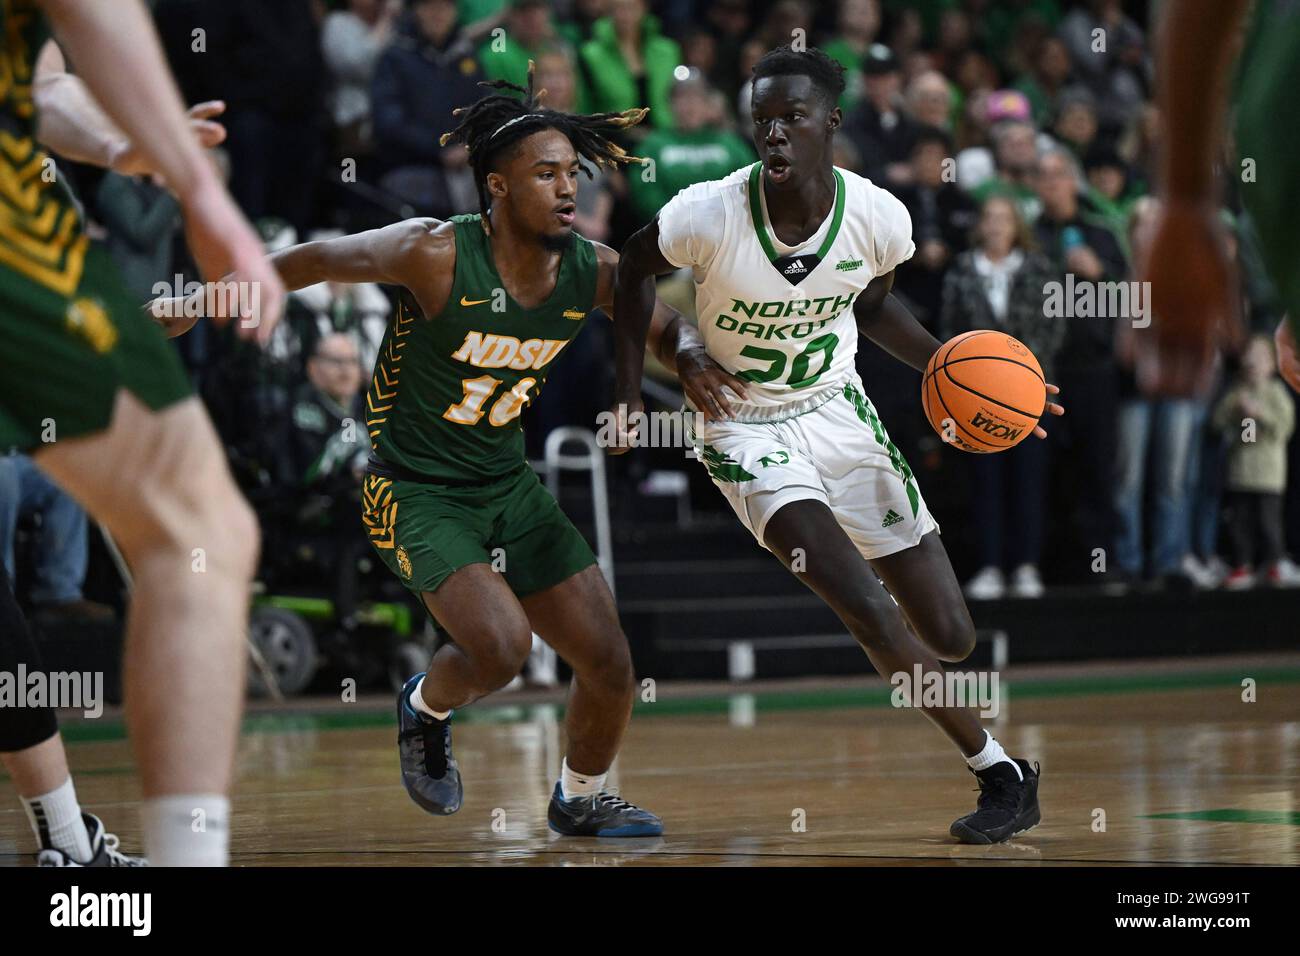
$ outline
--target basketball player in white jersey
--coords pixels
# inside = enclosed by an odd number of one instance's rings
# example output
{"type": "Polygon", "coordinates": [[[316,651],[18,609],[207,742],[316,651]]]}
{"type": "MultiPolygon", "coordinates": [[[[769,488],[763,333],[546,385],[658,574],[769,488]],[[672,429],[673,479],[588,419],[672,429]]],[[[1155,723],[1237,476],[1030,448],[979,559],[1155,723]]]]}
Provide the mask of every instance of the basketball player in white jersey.
{"type": "MultiPolygon", "coordinates": [[[[887,435],[854,369],[859,331],[900,360],[922,370],[940,345],[890,293],[894,269],[914,253],[908,212],[893,195],[832,162],[832,140],[842,116],[835,104],[844,88],[843,69],[821,51],[780,48],[767,53],[754,67],[752,108],[758,164],[683,190],[623,247],[613,308],[619,369],[615,400],[620,415],[639,409],[644,344],[654,301],[654,277],[681,268],[693,269],[700,331],[677,325],[677,365],[690,405],[706,419],[692,442],[705,467],[749,531],[835,611],[883,676],[941,671],[939,660],[962,661],[973,648],[976,633],[951,565],[910,468],[887,435]]],[[[967,708],[925,707],[924,711],[958,747],[981,784],[977,810],[953,823],[949,832],[964,843],[998,843],[1039,823],[1038,773],[1026,760],[1010,758],[967,708]]]]}

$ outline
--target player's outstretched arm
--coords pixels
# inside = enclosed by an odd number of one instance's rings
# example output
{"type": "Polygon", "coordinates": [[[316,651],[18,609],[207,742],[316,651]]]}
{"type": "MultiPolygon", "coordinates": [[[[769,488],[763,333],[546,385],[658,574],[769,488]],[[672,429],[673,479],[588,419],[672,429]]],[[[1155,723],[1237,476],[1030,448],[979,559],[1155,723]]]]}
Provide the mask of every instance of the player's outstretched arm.
{"type": "MultiPolygon", "coordinates": [[[[345,236],[295,245],[272,254],[269,259],[288,292],[327,281],[350,283],[370,282],[402,286],[412,293],[426,315],[435,316],[443,309],[453,281],[455,264],[454,226],[431,218],[409,219],[381,228],[345,236]]],[[[211,296],[206,288],[185,300],[170,298],[155,300],[146,307],[172,338],[184,333],[204,315],[217,319],[229,318],[219,310],[229,301],[224,296],[211,296]]]]}
{"type": "Polygon", "coordinates": [[[446,291],[436,309],[425,309],[431,316],[440,312],[450,288],[454,264],[454,227],[435,219],[421,218],[401,221],[381,228],[335,238],[299,244],[274,253],[270,258],[288,289],[292,291],[322,282],[358,283],[369,282],[404,286],[419,296],[429,278],[445,278],[446,291]],[[433,277],[423,274],[426,268],[439,274],[433,277]]]}
{"type": "Polygon", "coordinates": [[[284,294],[279,278],[266,260],[260,240],[218,180],[215,171],[192,134],[174,82],[166,66],[156,32],[140,0],[38,0],[60,42],[96,101],[176,193],[182,205],[188,243],[203,274],[210,279],[234,272],[242,282],[257,288],[261,314],[249,316],[250,303],[241,303],[241,312],[253,321],[240,323],[240,334],[266,342],[280,315],[284,294]]]}
{"type": "Polygon", "coordinates": [[[1236,278],[1227,254],[1214,183],[1214,161],[1222,140],[1229,74],[1241,24],[1250,5],[1249,0],[1223,0],[1213,3],[1172,0],[1165,5],[1158,37],[1157,105],[1160,113],[1162,146],[1157,177],[1162,203],[1147,241],[1138,243],[1139,279],[1151,282],[1152,326],[1134,337],[1133,345],[1139,382],[1146,391],[1182,396],[1208,388],[1219,343],[1238,338],[1236,278]]]}

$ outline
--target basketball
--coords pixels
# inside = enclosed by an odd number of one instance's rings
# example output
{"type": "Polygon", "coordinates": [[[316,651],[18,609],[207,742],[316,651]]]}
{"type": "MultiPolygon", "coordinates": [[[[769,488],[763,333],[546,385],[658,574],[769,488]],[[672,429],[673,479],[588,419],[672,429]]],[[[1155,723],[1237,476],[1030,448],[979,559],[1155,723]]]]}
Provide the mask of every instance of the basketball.
{"type": "Polygon", "coordinates": [[[926,367],[922,390],[923,409],[931,425],[947,443],[971,453],[998,452],[1014,446],[1030,435],[1046,407],[1046,388],[1041,368],[1033,353],[1020,341],[1000,331],[976,330],[957,335],[938,349],[926,367]]]}

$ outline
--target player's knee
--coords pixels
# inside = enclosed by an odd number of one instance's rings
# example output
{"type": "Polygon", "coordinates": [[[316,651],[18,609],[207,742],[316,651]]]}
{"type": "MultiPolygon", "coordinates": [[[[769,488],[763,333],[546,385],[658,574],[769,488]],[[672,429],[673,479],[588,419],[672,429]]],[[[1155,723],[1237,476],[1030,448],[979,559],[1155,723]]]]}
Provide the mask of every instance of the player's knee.
{"type": "Polygon", "coordinates": [[[493,629],[488,633],[480,636],[472,642],[465,642],[473,648],[468,654],[480,683],[485,690],[496,689],[506,684],[521,672],[531,650],[531,631],[525,626],[502,626],[493,629]]]}
{"type": "Polygon", "coordinates": [[[976,641],[976,631],[969,614],[964,607],[950,609],[939,617],[929,628],[931,632],[922,636],[940,659],[952,662],[964,660],[974,649],[976,641]]]}
{"type": "Polygon", "coordinates": [[[206,493],[196,494],[192,491],[175,487],[160,491],[146,510],[142,527],[151,533],[140,547],[147,553],[182,552],[195,562],[202,562],[205,573],[225,575],[248,582],[254,577],[260,549],[261,533],[256,515],[231,481],[207,486],[206,493]]]}
{"type": "Polygon", "coordinates": [[[863,647],[868,650],[885,646],[891,634],[890,622],[888,618],[890,609],[883,603],[865,597],[850,600],[835,609],[850,632],[863,647]]]}
{"type": "Polygon", "coordinates": [[[580,662],[572,662],[578,679],[585,684],[598,686],[611,693],[624,693],[634,684],[634,672],[630,651],[626,638],[621,629],[616,626],[606,632],[607,636],[595,644],[595,649],[580,662]]]}

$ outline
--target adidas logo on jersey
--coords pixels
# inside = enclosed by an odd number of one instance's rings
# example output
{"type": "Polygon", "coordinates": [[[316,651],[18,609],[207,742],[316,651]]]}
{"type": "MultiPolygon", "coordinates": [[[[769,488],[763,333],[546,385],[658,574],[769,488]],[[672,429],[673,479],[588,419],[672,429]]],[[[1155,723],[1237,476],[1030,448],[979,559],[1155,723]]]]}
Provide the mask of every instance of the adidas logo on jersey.
{"type": "Polygon", "coordinates": [[[904,518],[892,509],[890,509],[887,513],[882,523],[882,528],[887,528],[905,520],[904,518]]]}
{"type": "Polygon", "coordinates": [[[785,272],[787,274],[802,273],[806,273],[807,269],[800,259],[796,259],[787,265],[785,272]]]}

